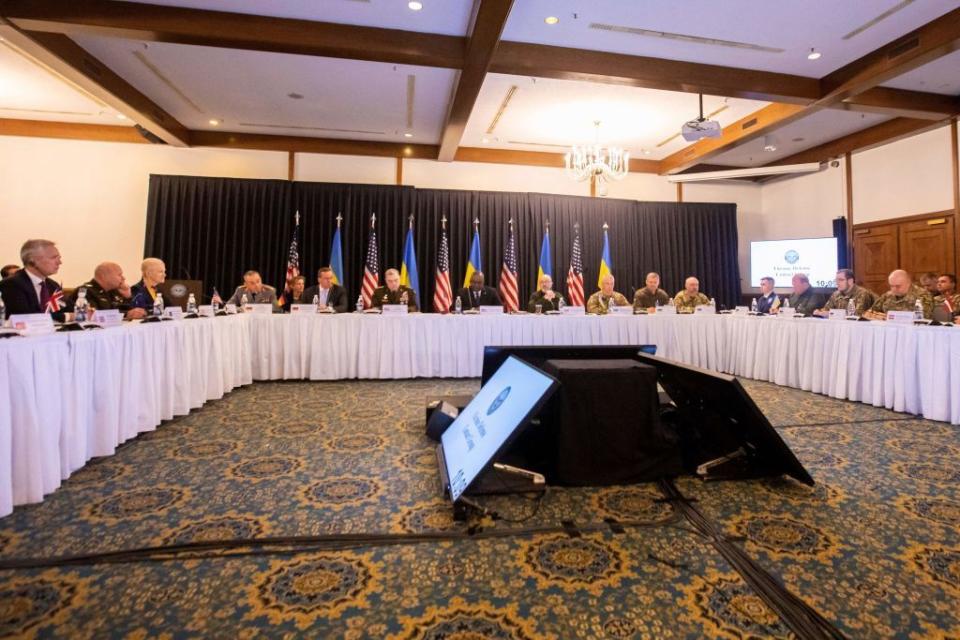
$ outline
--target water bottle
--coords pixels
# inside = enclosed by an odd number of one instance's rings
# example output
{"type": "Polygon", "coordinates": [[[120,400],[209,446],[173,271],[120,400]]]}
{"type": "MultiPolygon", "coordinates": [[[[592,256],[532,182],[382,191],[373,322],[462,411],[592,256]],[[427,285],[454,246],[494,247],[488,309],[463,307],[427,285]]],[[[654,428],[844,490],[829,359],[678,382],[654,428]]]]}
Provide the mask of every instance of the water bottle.
{"type": "Polygon", "coordinates": [[[783,300],[782,308],[785,309],[789,309],[790,307],[789,297],[784,297],[783,300]]]}
{"type": "Polygon", "coordinates": [[[462,302],[460,297],[459,295],[455,298],[454,309],[454,313],[460,315],[458,314],[462,314],[462,302]]]}
{"type": "Polygon", "coordinates": [[[158,292],[154,301],[153,308],[153,316],[159,318],[163,316],[164,309],[164,305],[163,301],[162,294],[158,292]]]}
{"type": "Polygon", "coordinates": [[[657,299],[655,305],[655,309],[656,311],[660,311],[661,307],[661,303],[660,303],[659,299],[657,299]]]}
{"type": "Polygon", "coordinates": [[[846,307],[846,315],[851,317],[856,315],[856,306],[853,300],[854,299],[850,299],[846,307]]]}
{"type": "Polygon", "coordinates": [[[924,320],[924,311],[922,302],[918,299],[915,303],[915,309],[914,316],[916,320],[924,320]]]}
{"type": "Polygon", "coordinates": [[[315,309],[315,312],[320,312],[320,300],[318,295],[314,295],[313,298],[312,303],[315,309]]]}
{"type": "Polygon", "coordinates": [[[709,303],[709,305],[715,312],[716,308],[715,298],[710,298],[709,303]]]}
{"type": "Polygon", "coordinates": [[[404,305],[408,304],[408,295],[407,291],[404,291],[401,296],[400,300],[400,304],[404,304],[404,305]]]}
{"type": "Polygon", "coordinates": [[[246,294],[247,293],[245,293],[241,295],[240,304],[240,311],[245,311],[245,307],[247,306],[248,302],[248,298],[246,294]]]}
{"type": "Polygon", "coordinates": [[[86,290],[84,287],[80,287],[77,293],[77,297],[74,308],[74,321],[79,323],[86,322],[87,320],[88,301],[86,299],[86,290]]]}
{"type": "Polygon", "coordinates": [[[193,293],[189,293],[187,304],[186,313],[196,315],[197,311],[197,305],[195,297],[193,293]]]}
{"type": "Polygon", "coordinates": [[[2,297],[2,294],[0,294],[0,327],[4,327],[6,320],[6,309],[5,304],[2,297]]]}
{"type": "Polygon", "coordinates": [[[757,298],[754,297],[752,300],[750,309],[752,313],[758,313],[758,302],[757,298]]]}
{"type": "Polygon", "coordinates": [[[214,286],[211,298],[211,304],[212,310],[215,316],[219,312],[220,304],[221,299],[218,292],[214,286]]]}
{"type": "Polygon", "coordinates": [[[560,296],[558,300],[557,306],[557,310],[561,312],[562,312],[566,304],[562,296],[560,296]]]}
{"type": "Polygon", "coordinates": [[[356,304],[356,311],[361,314],[364,310],[364,304],[362,294],[358,297],[356,304]]]}

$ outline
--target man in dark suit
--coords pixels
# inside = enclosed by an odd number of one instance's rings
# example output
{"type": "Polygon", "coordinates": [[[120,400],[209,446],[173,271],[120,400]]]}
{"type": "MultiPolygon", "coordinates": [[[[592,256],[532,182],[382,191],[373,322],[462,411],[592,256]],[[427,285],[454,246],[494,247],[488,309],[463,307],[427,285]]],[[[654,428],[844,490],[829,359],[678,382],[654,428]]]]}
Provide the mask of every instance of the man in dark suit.
{"type": "Polygon", "coordinates": [[[483,272],[477,271],[471,275],[469,287],[462,288],[457,292],[457,296],[461,301],[462,308],[464,311],[477,308],[480,306],[502,306],[502,301],[496,289],[484,285],[485,280],[483,272]]]}
{"type": "Polygon", "coordinates": [[[345,288],[333,282],[334,275],[331,267],[323,267],[318,270],[317,279],[318,285],[310,287],[304,291],[303,298],[306,303],[312,303],[314,296],[318,297],[321,310],[330,309],[337,313],[344,313],[348,311],[348,297],[345,288]]]}
{"type": "Polygon", "coordinates": [[[65,318],[65,312],[72,310],[64,298],[61,286],[49,277],[57,273],[62,262],[60,254],[54,243],[48,240],[34,239],[24,243],[21,248],[21,258],[24,268],[0,282],[0,289],[8,314],[51,313],[54,320],[62,322],[65,318]]]}
{"type": "Polygon", "coordinates": [[[411,288],[400,284],[400,272],[392,268],[385,271],[385,286],[378,287],[372,294],[371,303],[374,308],[382,308],[384,304],[407,304],[409,313],[418,311],[418,305],[415,291],[411,288]]]}

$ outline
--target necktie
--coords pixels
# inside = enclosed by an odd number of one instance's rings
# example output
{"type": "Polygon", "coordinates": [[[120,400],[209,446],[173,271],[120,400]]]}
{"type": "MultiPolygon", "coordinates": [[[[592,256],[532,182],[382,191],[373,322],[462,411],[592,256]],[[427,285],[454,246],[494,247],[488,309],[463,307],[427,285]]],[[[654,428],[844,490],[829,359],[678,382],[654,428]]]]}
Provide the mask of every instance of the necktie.
{"type": "Polygon", "coordinates": [[[474,291],[474,306],[479,306],[479,296],[480,292],[478,291],[474,291]]]}
{"type": "Polygon", "coordinates": [[[45,280],[41,283],[40,292],[40,302],[41,312],[45,312],[50,301],[51,296],[48,285],[45,280]]]}

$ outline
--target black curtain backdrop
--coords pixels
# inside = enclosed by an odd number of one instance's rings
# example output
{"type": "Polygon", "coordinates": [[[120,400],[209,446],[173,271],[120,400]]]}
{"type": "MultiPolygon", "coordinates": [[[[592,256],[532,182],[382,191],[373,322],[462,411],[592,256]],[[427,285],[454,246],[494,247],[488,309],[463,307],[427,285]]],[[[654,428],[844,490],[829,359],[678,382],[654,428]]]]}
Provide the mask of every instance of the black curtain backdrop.
{"type": "Polygon", "coordinates": [[[575,224],[579,223],[582,238],[585,290],[589,294],[596,290],[605,221],[608,225],[616,289],[628,296],[643,283],[647,271],[660,272],[663,288],[673,295],[689,274],[701,280],[701,290],[729,308],[740,300],[735,204],[646,202],[528,193],[419,189],[404,186],[364,185],[151,175],[148,202],[145,255],[164,259],[169,278],[203,279],[207,298],[215,285],[223,295],[242,283],[242,272],[256,268],[267,283],[282,287],[296,210],[300,212],[300,268],[312,285],[318,268],[328,264],[336,217],[341,212],[345,286],[352,301],[359,294],[371,212],[376,214],[381,272],[390,267],[400,268],[409,218],[413,215],[422,309],[431,310],[442,216],[446,216],[451,252],[451,279],[455,289],[462,286],[473,230],[473,219],[479,219],[483,267],[488,285],[497,286],[511,218],[517,242],[521,304],[534,292],[544,227],[549,222],[555,288],[565,292],[575,224]]]}

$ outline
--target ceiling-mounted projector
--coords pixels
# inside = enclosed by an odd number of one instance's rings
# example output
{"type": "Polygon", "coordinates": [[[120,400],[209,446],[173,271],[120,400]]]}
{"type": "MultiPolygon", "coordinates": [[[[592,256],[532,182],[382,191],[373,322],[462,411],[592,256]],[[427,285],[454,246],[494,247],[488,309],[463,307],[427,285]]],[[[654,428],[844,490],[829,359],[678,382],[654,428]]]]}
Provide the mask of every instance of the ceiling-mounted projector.
{"type": "Polygon", "coordinates": [[[703,114],[703,95],[699,93],[700,114],[698,118],[686,122],[682,127],[681,132],[682,136],[686,141],[691,142],[706,138],[716,138],[722,136],[722,128],[718,121],[706,119],[703,114]]]}

